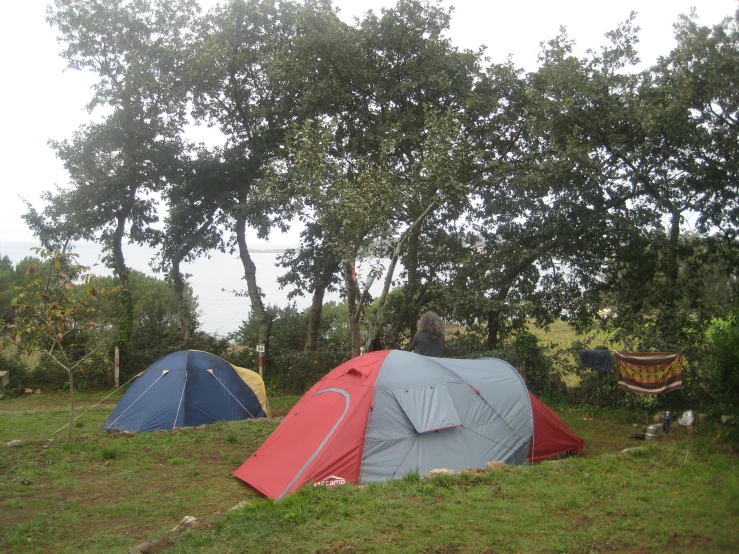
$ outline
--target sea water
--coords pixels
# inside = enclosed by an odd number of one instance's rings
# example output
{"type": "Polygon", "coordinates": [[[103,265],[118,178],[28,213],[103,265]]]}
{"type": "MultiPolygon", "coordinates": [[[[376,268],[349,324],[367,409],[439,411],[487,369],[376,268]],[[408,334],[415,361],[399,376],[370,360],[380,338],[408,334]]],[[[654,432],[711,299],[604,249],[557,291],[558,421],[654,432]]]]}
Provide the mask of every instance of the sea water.
{"type": "MultiPolygon", "coordinates": [[[[246,294],[246,283],[243,277],[243,267],[237,253],[230,254],[213,251],[209,257],[203,257],[193,262],[182,265],[182,272],[189,275],[188,281],[198,301],[201,329],[206,332],[224,336],[237,330],[244,320],[248,318],[250,310],[250,301],[246,294]],[[236,292],[244,293],[237,296],[236,292]]],[[[277,279],[287,271],[278,265],[278,259],[287,247],[283,245],[256,244],[249,252],[256,266],[257,283],[264,295],[262,302],[284,308],[292,301],[288,299],[289,288],[280,288],[277,279]]],[[[129,268],[162,278],[162,273],[156,274],[150,265],[156,254],[155,250],[135,245],[124,245],[124,257],[129,268]]],[[[111,275],[111,271],[100,262],[101,251],[99,245],[92,243],[79,243],[71,250],[79,256],[78,260],[80,264],[91,267],[90,272],[99,275],[111,275]]],[[[0,257],[7,256],[14,265],[26,257],[35,255],[31,248],[39,245],[33,242],[17,242],[5,241],[0,243],[0,257]]],[[[309,308],[312,294],[306,292],[304,297],[298,296],[293,300],[299,309],[309,308]]],[[[381,280],[376,280],[371,288],[372,295],[378,295],[382,288],[381,280]]],[[[326,293],[324,301],[340,301],[339,293],[326,293]]],[[[361,266],[358,277],[362,277],[361,266]]],[[[369,262],[362,267],[368,267],[369,262]]]]}

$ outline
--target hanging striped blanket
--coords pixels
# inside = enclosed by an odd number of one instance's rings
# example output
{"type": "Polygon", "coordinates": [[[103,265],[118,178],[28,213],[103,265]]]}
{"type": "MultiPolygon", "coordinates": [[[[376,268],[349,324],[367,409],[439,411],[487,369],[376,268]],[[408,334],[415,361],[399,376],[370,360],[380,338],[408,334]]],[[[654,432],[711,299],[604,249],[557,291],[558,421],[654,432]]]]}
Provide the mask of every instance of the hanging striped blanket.
{"type": "Polygon", "coordinates": [[[614,351],[613,355],[615,360],[618,374],[618,388],[624,389],[640,394],[656,395],[682,388],[682,379],[683,361],[681,353],[659,352],[641,352],[627,353],[614,351]]]}

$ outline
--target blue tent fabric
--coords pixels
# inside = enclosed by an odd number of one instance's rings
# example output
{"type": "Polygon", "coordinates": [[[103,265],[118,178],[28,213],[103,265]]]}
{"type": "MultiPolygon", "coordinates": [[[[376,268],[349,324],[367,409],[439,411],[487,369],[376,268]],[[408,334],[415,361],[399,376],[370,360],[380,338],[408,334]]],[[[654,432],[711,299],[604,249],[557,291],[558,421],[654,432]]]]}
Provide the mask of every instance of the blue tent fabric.
{"type": "Polygon", "coordinates": [[[103,427],[107,430],[124,430],[136,432],[196,426],[215,422],[267,417],[256,395],[228,362],[212,354],[198,351],[180,351],[168,355],[155,362],[137,378],[107,419],[103,427]]]}

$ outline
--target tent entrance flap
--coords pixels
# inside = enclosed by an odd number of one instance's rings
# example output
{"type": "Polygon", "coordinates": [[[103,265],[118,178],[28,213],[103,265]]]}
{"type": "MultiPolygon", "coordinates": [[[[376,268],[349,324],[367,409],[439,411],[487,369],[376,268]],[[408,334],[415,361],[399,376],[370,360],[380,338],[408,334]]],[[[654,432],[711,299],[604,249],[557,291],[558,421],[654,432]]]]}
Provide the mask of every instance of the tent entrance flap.
{"type": "Polygon", "coordinates": [[[395,398],[411,422],[417,433],[421,434],[444,429],[454,428],[461,425],[461,421],[448,390],[447,383],[438,384],[398,389],[392,391],[395,398]]]}

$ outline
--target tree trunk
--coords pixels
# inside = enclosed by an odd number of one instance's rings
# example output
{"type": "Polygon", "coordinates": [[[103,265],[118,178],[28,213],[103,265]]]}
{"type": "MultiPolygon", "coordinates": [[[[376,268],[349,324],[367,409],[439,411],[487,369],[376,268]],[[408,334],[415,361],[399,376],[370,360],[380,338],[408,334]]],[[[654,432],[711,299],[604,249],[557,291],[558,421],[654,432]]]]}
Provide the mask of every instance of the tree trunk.
{"type": "MultiPolygon", "coordinates": [[[[122,287],[120,299],[122,312],[120,317],[118,333],[116,342],[123,350],[130,339],[133,326],[133,303],[131,292],[128,288],[129,276],[129,271],[126,265],[122,249],[122,243],[127,219],[127,215],[130,211],[130,207],[124,207],[116,214],[116,227],[114,232],[112,248],[113,252],[113,267],[115,275],[117,276],[122,287]]],[[[135,195],[135,190],[131,195],[135,195]]]]}
{"type": "Polygon", "coordinates": [[[388,345],[397,345],[404,328],[407,325],[410,331],[410,337],[415,336],[417,329],[417,310],[415,306],[414,298],[417,288],[418,251],[419,247],[420,225],[414,227],[408,237],[408,250],[406,260],[406,267],[408,278],[404,288],[404,295],[402,304],[394,326],[389,334],[388,341],[388,345]]]}
{"type": "Polygon", "coordinates": [[[315,288],[313,294],[312,304],[308,316],[308,325],[307,336],[304,351],[315,351],[317,348],[318,336],[322,312],[322,306],[326,288],[328,287],[334,274],[339,268],[339,262],[331,261],[322,271],[316,282],[315,288]]]}
{"type": "Polygon", "coordinates": [[[116,217],[116,227],[114,232],[112,248],[113,250],[113,257],[114,271],[122,286],[126,287],[128,284],[129,271],[126,265],[122,249],[122,242],[125,231],[127,216],[123,211],[119,211],[116,217]]]}
{"type": "Polygon", "coordinates": [[[492,351],[497,350],[498,346],[500,319],[500,311],[496,309],[488,311],[488,318],[487,325],[488,329],[487,344],[487,348],[492,351]]]}
{"type": "Polygon", "coordinates": [[[256,267],[250,256],[246,241],[245,234],[246,222],[244,218],[238,218],[236,221],[236,232],[240,258],[244,269],[244,274],[247,285],[247,291],[251,304],[251,308],[259,323],[259,343],[264,345],[266,351],[268,347],[270,323],[268,315],[264,307],[261,296],[261,291],[257,285],[256,276],[256,267]]]}
{"type": "MultiPolygon", "coordinates": [[[[487,346],[489,350],[495,350],[499,347],[501,340],[501,308],[505,303],[506,298],[510,290],[510,285],[504,287],[495,294],[492,299],[493,303],[493,308],[488,313],[488,329],[487,346]]],[[[509,274],[510,284],[514,277],[509,274]]]]}
{"type": "Polygon", "coordinates": [[[680,233],[680,224],[681,214],[679,210],[673,207],[671,210],[671,221],[669,245],[669,263],[668,276],[670,284],[673,288],[676,286],[678,278],[678,248],[680,233]]]}
{"type": "Polygon", "coordinates": [[[70,441],[72,440],[72,430],[74,419],[74,384],[73,371],[69,368],[70,396],[70,413],[68,429],[67,436],[67,440],[70,441]]]}
{"type": "Polygon", "coordinates": [[[193,323],[190,313],[185,304],[185,299],[184,295],[185,283],[180,270],[181,258],[177,257],[172,262],[172,267],[170,271],[170,275],[172,279],[177,302],[177,312],[182,328],[183,345],[187,348],[192,334],[193,323]]]}
{"type": "Polygon", "coordinates": [[[308,324],[306,342],[304,346],[304,351],[315,351],[317,347],[322,310],[322,306],[325,292],[325,287],[317,285],[313,293],[312,303],[308,315],[308,324]]]}
{"type": "Polygon", "coordinates": [[[383,291],[377,301],[374,317],[370,328],[370,332],[365,346],[369,350],[371,344],[375,338],[381,338],[383,341],[387,339],[381,337],[381,332],[384,322],[384,309],[397,262],[400,248],[399,244],[390,262],[383,287],[383,291]]]}
{"type": "MultiPolygon", "coordinates": [[[[408,230],[402,235],[393,252],[381,295],[378,301],[374,319],[368,341],[368,347],[374,338],[378,337],[384,322],[384,308],[392,281],[396,265],[402,251],[402,248],[407,239],[412,239],[414,236],[416,241],[415,250],[415,267],[417,268],[418,239],[421,225],[425,218],[436,205],[436,201],[430,203],[420,216],[416,219],[408,230]]],[[[397,337],[401,331],[399,327],[396,323],[396,327],[391,333],[391,344],[397,343],[397,337]]],[[[401,325],[404,320],[404,315],[398,318],[401,325]]],[[[413,326],[415,329],[415,321],[413,326]]]]}
{"type": "Polygon", "coordinates": [[[182,326],[183,344],[187,347],[191,338],[194,326],[192,314],[187,308],[184,294],[185,286],[185,282],[181,273],[180,268],[182,262],[185,258],[197,245],[202,244],[203,235],[207,233],[213,222],[214,216],[211,212],[203,223],[197,230],[193,232],[189,240],[183,243],[181,247],[172,257],[172,265],[170,271],[170,278],[172,279],[178,304],[178,317],[182,326]]]}
{"type": "Polygon", "coordinates": [[[408,278],[405,299],[406,320],[409,328],[411,337],[415,336],[417,330],[418,312],[418,308],[415,303],[415,297],[418,287],[418,255],[420,239],[420,226],[416,226],[412,231],[409,237],[408,246],[407,266],[408,278]]]}
{"type": "Polygon", "coordinates": [[[679,344],[684,336],[684,328],[677,304],[677,300],[679,296],[678,289],[679,262],[678,252],[680,233],[680,220],[681,212],[670,204],[671,224],[669,232],[668,257],[666,264],[666,270],[667,282],[665,287],[659,319],[659,325],[663,342],[679,344]]]}
{"type": "Polygon", "coordinates": [[[351,356],[355,357],[360,355],[361,347],[361,333],[360,326],[361,308],[357,282],[356,281],[355,266],[346,264],[344,270],[344,276],[346,285],[347,301],[351,339],[351,356]]]}

